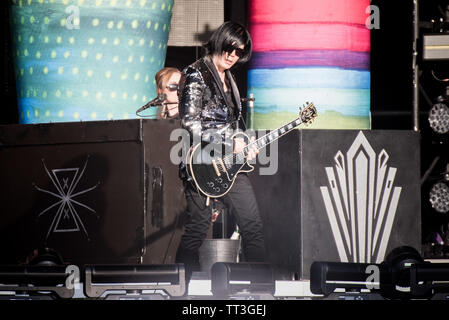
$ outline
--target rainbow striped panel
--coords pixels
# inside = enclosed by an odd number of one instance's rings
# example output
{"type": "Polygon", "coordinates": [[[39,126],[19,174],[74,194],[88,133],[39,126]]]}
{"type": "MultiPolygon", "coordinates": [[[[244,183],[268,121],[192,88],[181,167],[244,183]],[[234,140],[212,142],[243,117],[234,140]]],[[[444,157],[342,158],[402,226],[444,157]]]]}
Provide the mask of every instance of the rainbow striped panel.
{"type": "MultiPolygon", "coordinates": [[[[164,66],[173,5],[174,0],[12,0],[11,10],[12,36],[14,48],[16,80],[20,123],[38,123],[84,121],[137,118],[136,110],[156,96],[154,77],[156,72],[164,66]]],[[[157,108],[150,108],[141,113],[145,116],[155,117],[157,108]]]]}
{"type": "Polygon", "coordinates": [[[285,0],[281,1],[265,0],[250,0],[249,28],[253,41],[253,53],[248,72],[248,94],[253,94],[256,100],[252,120],[252,129],[274,129],[298,117],[299,108],[306,102],[314,102],[319,114],[310,128],[337,129],[371,129],[370,106],[370,30],[364,25],[370,14],[370,0],[285,0]]]}

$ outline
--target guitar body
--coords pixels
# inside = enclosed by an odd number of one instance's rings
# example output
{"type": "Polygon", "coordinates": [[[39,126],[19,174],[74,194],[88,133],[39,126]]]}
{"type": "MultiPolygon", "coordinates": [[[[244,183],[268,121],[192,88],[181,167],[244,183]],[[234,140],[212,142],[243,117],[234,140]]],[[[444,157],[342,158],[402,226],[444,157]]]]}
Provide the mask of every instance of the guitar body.
{"type": "MultiPolygon", "coordinates": [[[[246,157],[237,163],[231,162],[225,169],[224,160],[225,157],[214,156],[210,149],[201,147],[201,144],[196,144],[191,150],[187,156],[188,161],[187,166],[188,173],[193,179],[201,193],[212,198],[218,198],[223,196],[230,191],[234,183],[235,179],[240,172],[250,172],[254,170],[254,167],[247,163],[246,157]]],[[[232,137],[234,138],[238,135],[243,136],[245,140],[249,140],[246,134],[238,133],[232,137]]]]}

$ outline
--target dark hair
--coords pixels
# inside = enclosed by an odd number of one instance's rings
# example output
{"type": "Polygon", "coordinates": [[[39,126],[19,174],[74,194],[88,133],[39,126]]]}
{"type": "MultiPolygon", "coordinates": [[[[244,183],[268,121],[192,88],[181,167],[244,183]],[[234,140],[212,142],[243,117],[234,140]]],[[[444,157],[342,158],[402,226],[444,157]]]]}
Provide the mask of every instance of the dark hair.
{"type": "Polygon", "coordinates": [[[250,59],[252,51],[252,42],[251,37],[249,33],[245,27],[238,23],[230,21],[227,21],[220,26],[211,36],[208,42],[204,46],[207,55],[212,55],[216,54],[220,55],[228,48],[233,45],[237,46],[244,45],[244,52],[243,56],[239,59],[237,63],[241,64],[246,62],[250,59]]]}

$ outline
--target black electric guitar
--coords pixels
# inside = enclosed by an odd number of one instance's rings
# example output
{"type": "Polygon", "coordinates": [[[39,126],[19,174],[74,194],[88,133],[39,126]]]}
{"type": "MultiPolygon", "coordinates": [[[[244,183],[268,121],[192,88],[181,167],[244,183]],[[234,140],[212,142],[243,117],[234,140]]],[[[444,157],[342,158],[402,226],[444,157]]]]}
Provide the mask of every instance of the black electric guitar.
{"type": "Polygon", "coordinates": [[[229,192],[238,173],[243,172],[250,172],[255,168],[247,162],[248,149],[253,148],[259,150],[276,140],[298,126],[303,123],[309,123],[318,115],[315,106],[311,103],[307,102],[305,107],[301,110],[298,118],[275,130],[271,131],[267,134],[252,142],[245,133],[239,132],[233,135],[232,138],[243,138],[247,145],[242,151],[238,153],[230,152],[221,156],[216,156],[211,152],[210,148],[202,148],[200,143],[194,146],[189,152],[187,156],[187,172],[193,179],[200,192],[209,197],[213,198],[217,198],[222,196],[229,192]]]}

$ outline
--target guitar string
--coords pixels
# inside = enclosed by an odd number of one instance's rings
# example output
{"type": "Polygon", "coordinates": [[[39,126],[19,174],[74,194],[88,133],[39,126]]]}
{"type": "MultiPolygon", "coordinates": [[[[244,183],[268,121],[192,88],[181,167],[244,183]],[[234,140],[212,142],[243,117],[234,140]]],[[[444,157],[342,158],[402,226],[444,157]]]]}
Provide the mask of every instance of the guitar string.
{"type": "Polygon", "coordinates": [[[259,150],[261,149],[270,143],[271,143],[294,128],[300,124],[300,123],[293,125],[293,127],[285,130],[287,131],[280,135],[277,132],[300,119],[301,118],[298,118],[288,124],[277,129],[252,142],[246,146],[245,146],[241,152],[234,154],[230,154],[224,157],[222,161],[228,162],[231,158],[236,157],[236,160],[243,160],[246,156],[244,151],[248,151],[251,146],[256,145],[259,150]],[[263,146],[259,146],[259,142],[263,141],[263,146]],[[266,142],[268,139],[268,143],[266,142]]]}
{"type": "Polygon", "coordinates": [[[259,150],[269,144],[275,141],[298,126],[304,122],[309,122],[316,117],[316,110],[313,104],[311,104],[307,107],[301,113],[302,117],[306,112],[312,114],[309,114],[309,120],[304,121],[301,116],[287,124],[271,132],[256,140],[248,145],[240,152],[236,154],[231,154],[224,157],[222,161],[226,161],[235,156],[239,158],[238,160],[241,160],[241,156],[244,152],[246,150],[251,146],[257,143],[261,140],[271,135],[275,137],[267,143],[264,140],[264,144],[262,147],[258,147],[259,150]],[[289,125],[293,125],[293,128],[287,129],[284,133],[280,134],[275,134],[282,129],[288,127],[289,125]],[[299,119],[300,123],[296,123],[299,119]]]}
{"type": "Polygon", "coordinates": [[[249,150],[249,149],[252,145],[256,145],[257,144],[264,139],[267,138],[268,142],[263,141],[264,145],[260,146],[261,147],[257,146],[259,150],[278,139],[295,128],[300,125],[303,121],[300,122],[296,124],[293,124],[302,119],[300,117],[283,126],[275,130],[274,130],[267,134],[252,142],[243,148],[243,150],[238,153],[234,154],[234,153],[226,155],[223,159],[224,163],[229,162],[234,156],[239,159],[236,160],[242,160],[242,154],[244,159],[244,157],[246,157],[243,152],[249,150]],[[287,130],[283,133],[281,134],[276,133],[278,132],[282,129],[283,129],[289,126],[289,125],[293,125],[293,127],[289,129],[285,129],[287,130]],[[270,140],[268,137],[271,136],[270,140]]]}
{"type": "Polygon", "coordinates": [[[222,158],[226,168],[229,163],[229,160],[235,156],[239,160],[243,160],[242,157],[245,158],[244,151],[249,149],[249,147],[256,144],[261,140],[271,135],[271,136],[276,135],[272,140],[267,143],[265,141],[263,146],[258,148],[259,150],[278,139],[298,126],[302,123],[311,121],[316,115],[316,109],[312,103],[301,112],[301,116],[287,124],[269,133],[245,146],[242,151],[236,154],[229,154],[222,158]],[[293,128],[287,129],[284,133],[275,135],[277,131],[278,132],[282,129],[288,127],[289,125],[293,125],[293,128]],[[311,110],[311,116],[309,113],[309,120],[305,121],[302,118],[307,111],[308,114],[311,110]],[[296,123],[299,119],[300,123],[296,123]]]}
{"type": "Polygon", "coordinates": [[[308,114],[310,118],[306,121],[301,116],[285,125],[279,128],[268,133],[244,147],[242,151],[236,154],[231,154],[226,156],[222,158],[223,163],[224,167],[223,169],[221,162],[217,162],[217,166],[218,170],[222,172],[226,172],[224,168],[230,168],[227,162],[230,158],[235,156],[236,158],[241,159],[241,156],[246,157],[243,152],[248,150],[252,145],[256,145],[259,150],[277,140],[300,125],[300,124],[305,122],[307,123],[311,122],[316,115],[316,110],[313,105],[306,107],[308,108],[301,112],[301,115],[303,115],[304,111],[312,109],[312,115],[308,114]],[[259,146],[259,141],[263,141],[263,145],[259,146]],[[280,131],[281,133],[284,128],[284,133],[279,134],[280,131]]]}

